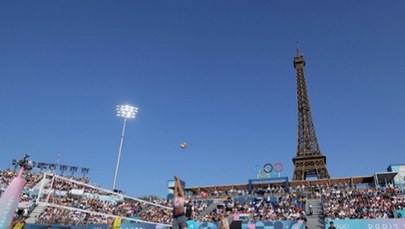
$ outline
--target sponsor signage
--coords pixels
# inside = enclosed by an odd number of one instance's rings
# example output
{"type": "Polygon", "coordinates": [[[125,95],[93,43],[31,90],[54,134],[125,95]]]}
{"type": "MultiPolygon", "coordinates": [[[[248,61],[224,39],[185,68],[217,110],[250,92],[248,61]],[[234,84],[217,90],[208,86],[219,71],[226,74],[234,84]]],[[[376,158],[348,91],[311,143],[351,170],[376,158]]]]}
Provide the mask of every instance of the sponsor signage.
{"type": "Polygon", "coordinates": [[[337,229],[356,229],[360,228],[373,229],[405,229],[405,219],[353,219],[343,220],[339,219],[337,220],[325,220],[325,228],[328,228],[330,226],[330,222],[332,221],[337,229]]]}

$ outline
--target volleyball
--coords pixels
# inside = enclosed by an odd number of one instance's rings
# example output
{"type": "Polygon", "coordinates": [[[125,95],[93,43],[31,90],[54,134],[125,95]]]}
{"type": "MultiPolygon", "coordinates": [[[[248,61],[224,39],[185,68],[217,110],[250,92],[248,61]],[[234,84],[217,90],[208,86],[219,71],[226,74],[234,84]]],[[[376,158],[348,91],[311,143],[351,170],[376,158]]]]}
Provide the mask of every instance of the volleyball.
{"type": "Polygon", "coordinates": [[[180,147],[183,149],[185,149],[187,146],[188,145],[184,142],[180,144],[180,147]]]}

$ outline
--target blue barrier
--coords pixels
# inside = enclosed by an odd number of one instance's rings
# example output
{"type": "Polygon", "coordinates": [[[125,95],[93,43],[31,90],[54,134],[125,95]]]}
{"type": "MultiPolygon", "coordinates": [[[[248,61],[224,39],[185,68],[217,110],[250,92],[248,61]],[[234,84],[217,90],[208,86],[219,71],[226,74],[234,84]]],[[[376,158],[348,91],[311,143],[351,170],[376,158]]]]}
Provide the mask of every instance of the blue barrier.
{"type": "MultiPolygon", "coordinates": [[[[251,221],[242,221],[241,226],[242,229],[304,229],[304,224],[300,222],[296,221],[268,221],[264,222],[258,221],[253,222],[251,221]]],[[[197,222],[190,220],[192,221],[188,221],[188,229],[218,229],[220,225],[218,222],[197,222]]]]}
{"type": "Polygon", "coordinates": [[[395,209],[394,214],[396,214],[396,218],[405,218],[405,210],[396,210],[395,209]]]}
{"type": "MultiPolygon", "coordinates": [[[[89,224],[88,226],[87,224],[87,229],[109,229],[109,225],[107,224],[89,224]]],[[[72,229],[74,229],[73,227],[72,229]]]]}
{"type": "Polygon", "coordinates": [[[167,229],[168,227],[163,226],[154,224],[142,223],[122,223],[120,227],[120,229],[167,229]]]}
{"type": "Polygon", "coordinates": [[[241,229],[304,229],[305,227],[304,223],[296,221],[248,221],[244,221],[243,220],[241,229]]]}
{"type": "Polygon", "coordinates": [[[219,223],[217,222],[196,222],[196,228],[194,229],[218,229],[219,227],[219,223]]]}
{"type": "MultiPolygon", "coordinates": [[[[84,229],[89,228],[90,225],[83,225],[79,226],[73,225],[59,225],[41,224],[25,224],[24,227],[24,229],[84,229]]],[[[105,223],[106,227],[92,228],[93,229],[108,229],[108,225],[106,224],[105,223]]]]}
{"type": "Polygon", "coordinates": [[[336,228],[339,229],[357,229],[361,228],[370,229],[405,229],[405,219],[343,219],[345,220],[339,219],[335,220],[327,219],[325,221],[325,228],[328,228],[330,226],[330,222],[333,222],[336,228]]]}

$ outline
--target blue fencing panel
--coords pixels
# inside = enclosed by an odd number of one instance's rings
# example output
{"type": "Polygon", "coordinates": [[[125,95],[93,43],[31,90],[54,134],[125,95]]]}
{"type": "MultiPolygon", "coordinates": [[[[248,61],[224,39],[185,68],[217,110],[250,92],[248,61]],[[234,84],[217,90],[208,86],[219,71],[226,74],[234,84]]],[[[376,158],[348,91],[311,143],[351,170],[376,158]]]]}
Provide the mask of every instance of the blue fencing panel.
{"type": "Polygon", "coordinates": [[[350,219],[340,220],[342,219],[334,220],[329,219],[325,220],[325,228],[328,228],[330,226],[330,222],[333,222],[336,228],[339,229],[357,229],[361,228],[370,229],[405,229],[405,219],[350,219]]]}
{"type": "Polygon", "coordinates": [[[219,227],[219,223],[217,222],[196,222],[196,229],[218,229],[219,227]]]}
{"type": "Polygon", "coordinates": [[[197,229],[197,225],[196,221],[192,220],[188,220],[187,223],[187,229],[197,229]]]}
{"type": "Polygon", "coordinates": [[[305,227],[304,223],[303,222],[293,221],[243,221],[242,224],[242,229],[304,229],[305,227]]]}
{"type": "MultiPolygon", "coordinates": [[[[86,229],[109,229],[109,225],[107,224],[88,224],[86,229]]],[[[72,229],[76,229],[74,228],[72,227],[72,229]]]]}
{"type": "MultiPolygon", "coordinates": [[[[86,229],[87,226],[85,225],[78,226],[70,225],[59,225],[41,224],[25,224],[24,227],[24,229],[59,229],[86,229]]],[[[108,224],[107,227],[108,229],[108,224]]]]}

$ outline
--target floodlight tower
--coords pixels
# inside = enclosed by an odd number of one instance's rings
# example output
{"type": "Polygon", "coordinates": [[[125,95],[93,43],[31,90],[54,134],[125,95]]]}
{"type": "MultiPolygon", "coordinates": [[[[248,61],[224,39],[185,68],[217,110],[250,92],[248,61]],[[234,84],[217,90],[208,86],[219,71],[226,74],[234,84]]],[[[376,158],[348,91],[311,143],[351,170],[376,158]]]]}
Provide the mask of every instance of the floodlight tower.
{"type": "Polygon", "coordinates": [[[125,131],[127,120],[130,119],[135,118],[137,111],[138,113],[138,108],[133,106],[127,105],[118,105],[116,106],[117,116],[120,117],[124,118],[124,122],[122,130],[121,139],[119,148],[117,161],[115,171],[112,190],[116,189],[116,182],[119,168],[121,155],[123,146],[125,131]]]}

